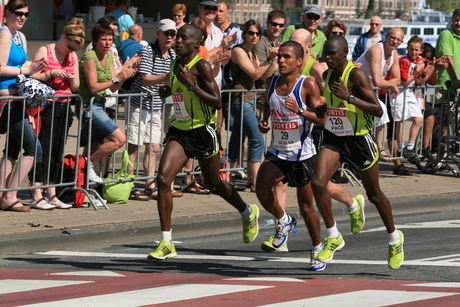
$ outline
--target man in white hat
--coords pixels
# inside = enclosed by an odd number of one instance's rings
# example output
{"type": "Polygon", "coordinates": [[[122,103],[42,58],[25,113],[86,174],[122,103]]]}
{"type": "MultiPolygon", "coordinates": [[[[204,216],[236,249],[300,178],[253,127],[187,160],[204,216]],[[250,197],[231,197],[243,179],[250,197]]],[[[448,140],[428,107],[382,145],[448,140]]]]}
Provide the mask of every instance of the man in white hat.
{"type": "MultiPolygon", "coordinates": [[[[160,86],[169,82],[169,69],[171,61],[175,58],[175,51],[170,47],[174,44],[177,31],[174,20],[169,19],[161,19],[158,25],[157,40],[152,44],[146,45],[140,50],[139,55],[141,59],[138,69],[139,75],[133,83],[131,89],[133,93],[149,93],[153,94],[140,97],[136,96],[131,97],[129,108],[125,108],[125,115],[128,129],[127,133],[128,151],[130,155],[130,161],[135,162],[139,147],[145,144],[145,151],[143,163],[144,169],[144,175],[151,176],[155,175],[156,161],[156,157],[160,148],[161,134],[162,129],[161,110],[163,101],[159,94],[159,90],[160,86]]],[[[154,179],[147,179],[144,193],[137,191],[132,192],[132,199],[142,200],[150,198],[156,199],[157,191],[154,179]]]]}
{"type": "Polygon", "coordinates": [[[314,54],[318,58],[322,55],[323,49],[324,44],[326,39],[324,33],[317,29],[319,25],[323,20],[321,7],[315,4],[308,4],[305,11],[302,16],[303,22],[299,24],[293,25],[288,26],[285,31],[283,35],[282,42],[285,42],[289,40],[291,35],[295,30],[303,28],[307,30],[311,33],[312,39],[312,47],[310,50],[310,54],[314,54]]]}

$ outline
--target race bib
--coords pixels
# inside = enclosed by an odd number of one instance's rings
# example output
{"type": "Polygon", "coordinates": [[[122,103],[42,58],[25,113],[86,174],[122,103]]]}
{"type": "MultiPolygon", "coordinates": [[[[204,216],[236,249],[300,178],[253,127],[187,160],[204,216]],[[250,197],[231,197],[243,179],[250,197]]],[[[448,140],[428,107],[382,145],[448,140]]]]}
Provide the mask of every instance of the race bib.
{"type": "Polygon", "coordinates": [[[273,134],[274,138],[273,139],[273,148],[280,150],[294,150],[301,149],[301,143],[300,139],[299,124],[295,120],[291,122],[272,122],[273,134]]]}
{"type": "Polygon", "coordinates": [[[174,113],[176,120],[180,121],[185,120],[190,120],[191,118],[187,111],[185,106],[183,93],[179,92],[180,93],[173,93],[172,96],[173,101],[174,105],[174,113]]]}
{"type": "Polygon", "coordinates": [[[347,108],[334,108],[328,107],[327,111],[327,115],[325,128],[331,132],[338,136],[344,136],[353,135],[352,125],[350,121],[347,116],[347,108]]]}

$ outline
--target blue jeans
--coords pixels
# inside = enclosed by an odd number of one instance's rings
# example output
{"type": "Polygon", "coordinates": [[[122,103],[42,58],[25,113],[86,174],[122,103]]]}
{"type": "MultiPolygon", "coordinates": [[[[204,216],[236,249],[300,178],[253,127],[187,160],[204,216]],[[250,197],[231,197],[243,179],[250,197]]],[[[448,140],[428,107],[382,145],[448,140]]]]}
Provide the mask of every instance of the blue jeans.
{"type": "Polygon", "coordinates": [[[23,104],[18,101],[11,101],[3,110],[2,119],[2,120],[6,126],[8,123],[8,114],[9,116],[9,125],[7,131],[9,135],[7,146],[3,152],[6,153],[8,158],[17,159],[21,148],[21,141],[24,151],[23,156],[30,156],[34,157],[36,154],[36,161],[41,163],[42,157],[42,150],[41,143],[37,141],[37,137],[34,132],[32,125],[29,121],[27,113],[23,113],[23,104]],[[9,106],[11,110],[7,110],[9,106]]]}
{"type": "Polygon", "coordinates": [[[245,137],[248,137],[249,142],[248,147],[248,162],[261,162],[265,144],[264,143],[264,139],[262,134],[258,128],[258,121],[254,111],[255,99],[244,100],[243,113],[241,116],[241,101],[235,101],[231,103],[231,114],[234,118],[234,122],[232,128],[232,132],[229,143],[228,160],[234,163],[238,158],[240,153],[240,149],[242,145],[240,142],[241,126],[243,129],[243,136],[242,140],[244,143],[245,137]]]}

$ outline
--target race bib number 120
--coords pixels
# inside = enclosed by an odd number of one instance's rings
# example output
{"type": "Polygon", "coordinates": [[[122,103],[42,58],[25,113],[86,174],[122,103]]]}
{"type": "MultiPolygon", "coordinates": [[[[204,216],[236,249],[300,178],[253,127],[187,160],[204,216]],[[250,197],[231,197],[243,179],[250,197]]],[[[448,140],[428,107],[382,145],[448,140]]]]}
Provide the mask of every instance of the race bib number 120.
{"type": "Polygon", "coordinates": [[[328,107],[327,111],[327,115],[325,128],[331,132],[338,136],[344,136],[353,135],[353,131],[351,123],[347,116],[347,108],[334,108],[328,107]]]}

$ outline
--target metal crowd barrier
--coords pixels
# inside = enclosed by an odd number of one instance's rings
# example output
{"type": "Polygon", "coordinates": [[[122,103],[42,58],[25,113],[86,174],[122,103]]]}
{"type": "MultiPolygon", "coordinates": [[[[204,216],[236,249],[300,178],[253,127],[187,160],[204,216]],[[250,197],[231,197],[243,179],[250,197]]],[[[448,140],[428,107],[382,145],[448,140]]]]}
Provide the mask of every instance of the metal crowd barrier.
{"type": "MultiPolygon", "coordinates": [[[[437,143],[438,163],[444,163],[453,162],[459,167],[460,148],[459,143],[459,98],[457,94],[454,100],[451,89],[446,103],[436,107],[434,97],[437,86],[423,86],[425,104],[431,103],[440,113],[439,118],[441,129],[436,133],[439,140],[437,143]]],[[[63,168],[61,168],[59,183],[49,184],[47,179],[42,185],[33,186],[24,182],[18,183],[19,187],[10,189],[6,186],[0,187],[0,192],[15,190],[44,189],[50,187],[79,190],[85,193],[94,209],[99,210],[89,195],[100,197],[96,189],[92,188],[94,184],[87,179],[84,188],[77,188],[77,179],[71,182],[63,182],[63,168]]],[[[92,109],[94,98],[92,98],[87,112],[77,112],[73,106],[67,109],[76,114],[80,114],[74,122],[69,133],[65,132],[66,143],[61,160],[67,154],[75,154],[78,162],[82,123],[83,115],[91,124],[92,109]]],[[[247,94],[253,92],[256,102],[254,106],[256,114],[258,113],[258,102],[265,90],[258,89],[253,91],[230,90],[222,90],[222,93],[228,93],[226,100],[223,104],[222,112],[226,115],[226,120],[222,122],[221,139],[221,145],[227,154],[231,133],[231,115],[230,111],[231,93],[242,92],[242,102],[247,94]]],[[[114,120],[122,130],[128,129],[125,125],[126,119],[120,111],[120,106],[124,104],[124,112],[128,114],[131,99],[136,96],[151,96],[143,93],[138,94],[130,93],[128,94],[113,94],[105,98],[116,100],[113,110],[114,120]]],[[[144,174],[140,167],[142,162],[140,149],[144,145],[139,145],[137,158],[134,164],[134,172],[135,178],[107,181],[108,182],[139,181],[156,178],[156,174],[150,175],[144,174]]],[[[106,169],[105,174],[99,173],[103,177],[116,174],[121,164],[121,149],[110,156],[110,168],[106,169]]],[[[248,170],[243,165],[244,158],[242,154],[243,142],[243,127],[241,127],[240,142],[238,165],[233,168],[220,169],[221,172],[234,172],[248,170]]],[[[163,125],[167,125],[170,109],[173,103],[166,101],[162,106],[163,125]]],[[[53,106],[54,99],[63,98],[68,98],[67,104],[82,98],[78,95],[60,95],[49,102],[53,106]]],[[[354,186],[353,181],[360,182],[347,168],[340,168],[348,175],[350,183],[354,186]]],[[[4,150],[8,150],[9,142],[9,137],[8,133],[0,139],[0,145],[6,146],[4,150]]],[[[197,168],[193,171],[179,173],[178,176],[195,175],[199,178],[201,172],[197,168]]],[[[421,148],[420,144],[423,131],[423,124],[417,142],[417,152],[421,157],[421,148]]],[[[22,100],[26,97],[0,97],[0,102],[7,100],[22,100]]],[[[16,163],[17,167],[21,167],[22,155],[21,153],[16,163]]],[[[269,134],[265,134],[266,148],[269,143],[269,134]]],[[[4,112],[10,112],[10,104],[6,104],[4,112]]],[[[161,134],[162,141],[167,127],[163,127],[161,134]]],[[[161,140],[159,155],[161,156],[163,149],[161,140]]],[[[392,156],[393,159],[402,159],[402,156],[392,156]]],[[[36,173],[36,162],[31,172],[36,173]]],[[[149,156],[147,164],[150,168],[151,159],[149,156]]],[[[0,176],[6,177],[5,168],[0,176]]],[[[52,149],[53,144],[51,142],[47,151],[52,149]]],[[[90,123],[89,128],[89,134],[91,134],[92,126],[90,123]]],[[[403,140],[405,140],[405,131],[403,127],[403,140]]],[[[395,140],[394,133],[389,139],[395,140]]],[[[88,152],[91,152],[91,144],[89,144],[88,152]]],[[[7,126],[11,125],[8,116],[7,126]]],[[[22,149],[23,141],[21,137],[20,143],[22,149]]],[[[46,178],[51,177],[48,171],[46,178]]],[[[394,148],[389,148],[391,154],[394,148]]],[[[23,114],[27,109],[22,108],[23,114]]],[[[37,116],[41,112],[39,108],[37,116]]],[[[50,164],[50,160],[44,162],[50,164]]],[[[102,202],[105,208],[109,208],[102,202]]],[[[183,190],[188,187],[182,187],[183,190]]],[[[52,126],[54,121],[53,115],[52,126]]],[[[38,142],[37,138],[36,147],[38,142]]]]}

